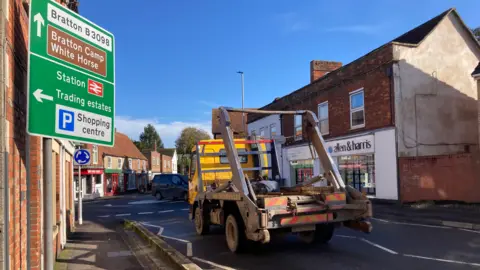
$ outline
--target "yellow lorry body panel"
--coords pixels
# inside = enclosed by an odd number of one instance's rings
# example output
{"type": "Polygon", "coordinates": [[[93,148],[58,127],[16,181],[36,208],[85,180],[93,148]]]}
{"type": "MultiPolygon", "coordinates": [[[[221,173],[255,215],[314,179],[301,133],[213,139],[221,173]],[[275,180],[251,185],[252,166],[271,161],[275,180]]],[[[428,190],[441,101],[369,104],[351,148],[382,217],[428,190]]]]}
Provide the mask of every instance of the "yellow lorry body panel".
{"type": "MultiPolygon", "coordinates": [[[[204,191],[206,191],[208,186],[214,184],[218,187],[231,180],[232,176],[231,171],[213,172],[204,172],[206,171],[216,169],[230,169],[230,165],[226,156],[200,156],[200,161],[204,191]]],[[[196,146],[192,151],[195,153],[191,163],[189,177],[189,203],[193,204],[198,191],[198,173],[196,160],[199,156],[196,152],[196,146]]],[[[251,144],[245,143],[245,139],[235,139],[235,146],[239,154],[242,168],[251,168],[255,167],[253,155],[242,155],[241,152],[251,152],[251,144]]],[[[200,153],[219,153],[224,151],[224,147],[223,140],[219,139],[213,140],[203,140],[199,142],[200,153]]],[[[258,158],[262,158],[263,167],[268,167],[268,154],[260,154],[258,158]]],[[[243,171],[250,179],[254,178],[256,171],[243,171]]],[[[258,151],[266,151],[266,147],[265,143],[258,143],[259,148],[258,151]]],[[[268,175],[268,170],[261,170],[261,176],[268,175]]]]}

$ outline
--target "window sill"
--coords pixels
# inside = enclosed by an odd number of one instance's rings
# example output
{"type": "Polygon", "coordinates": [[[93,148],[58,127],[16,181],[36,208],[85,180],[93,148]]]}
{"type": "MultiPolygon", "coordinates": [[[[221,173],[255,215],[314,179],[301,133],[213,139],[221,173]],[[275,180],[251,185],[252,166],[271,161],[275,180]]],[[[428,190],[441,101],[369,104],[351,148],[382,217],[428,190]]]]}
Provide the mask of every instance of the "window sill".
{"type": "Polygon", "coordinates": [[[365,128],[365,124],[361,125],[355,126],[351,126],[350,130],[354,130],[362,128],[365,128]]]}

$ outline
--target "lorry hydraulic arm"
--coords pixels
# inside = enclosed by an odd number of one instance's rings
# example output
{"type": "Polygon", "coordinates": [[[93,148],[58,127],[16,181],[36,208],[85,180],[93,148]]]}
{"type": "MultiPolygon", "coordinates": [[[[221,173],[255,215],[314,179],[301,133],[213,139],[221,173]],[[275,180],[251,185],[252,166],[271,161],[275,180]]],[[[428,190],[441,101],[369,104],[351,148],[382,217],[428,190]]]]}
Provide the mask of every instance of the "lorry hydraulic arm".
{"type": "Polygon", "coordinates": [[[318,120],[315,114],[311,111],[306,110],[288,111],[272,111],[249,109],[239,109],[220,107],[220,126],[222,130],[222,136],[224,143],[228,160],[231,165],[232,163],[233,184],[242,192],[247,195],[250,192],[242,169],[240,163],[237,150],[234,143],[233,132],[231,126],[230,118],[228,112],[237,112],[257,114],[272,115],[276,114],[283,115],[302,115],[302,117],[306,123],[306,132],[309,139],[315,149],[321,164],[325,172],[326,172],[324,176],[327,180],[338,191],[345,191],[345,184],[339,172],[330,155],[327,151],[325,146],[325,142],[320,132],[318,125],[318,120]]]}

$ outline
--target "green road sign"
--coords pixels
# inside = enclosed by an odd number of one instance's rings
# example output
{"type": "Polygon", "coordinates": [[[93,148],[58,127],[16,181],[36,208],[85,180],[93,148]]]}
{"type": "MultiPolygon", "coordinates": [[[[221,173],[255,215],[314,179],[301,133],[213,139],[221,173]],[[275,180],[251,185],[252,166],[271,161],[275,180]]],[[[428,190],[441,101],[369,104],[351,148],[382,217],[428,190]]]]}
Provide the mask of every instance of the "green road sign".
{"type": "Polygon", "coordinates": [[[115,91],[114,36],[110,33],[53,0],[31,0],[30,7],[29,37],[28,98],[27,130],[29,134],[41,136],[59,138],[82,142],[113,146],[114,140],[115,91]]]}

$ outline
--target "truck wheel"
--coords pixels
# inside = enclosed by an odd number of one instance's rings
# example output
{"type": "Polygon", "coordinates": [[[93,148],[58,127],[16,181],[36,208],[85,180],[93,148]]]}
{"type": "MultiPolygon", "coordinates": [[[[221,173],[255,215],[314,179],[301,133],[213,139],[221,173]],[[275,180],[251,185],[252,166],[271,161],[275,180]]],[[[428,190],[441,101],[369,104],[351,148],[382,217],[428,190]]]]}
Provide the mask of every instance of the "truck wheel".
{"type": "Polygon", "coordinates": [[[332,239],[334,231],[334,225],[332,224],[320,224],[316,226],[316,230],[315,231],[303,232],[299,233],[299,236],[302,241],[308,244],[316,243],[320,243],[323,244],[327,243],[332,239]]]}
{"type": "Polygon", "coordinates": [[[334,232],[335,229],[334,224],[320,224],[316,226],[316,238],[317,242],[322,243],[324,244],[329,242],[332,239],[334,232]]]}
{"type": "Polygon", "coordinates": [[[234,253],[241,252],[244,246],[245,242],[245,233],[243,227],[243,223],[239,222],[238,221],[237,217],[236,217],[232,214],[230,214],[227,218],[225,226],[225,233],[227,245],[230,250],[230,251],[234,253]]]}
{"type": "Polygon", "coordinates": [[[162,194],[159,192],[156,193],[156,197],[158,200],[162,200],[163,198],[162,194]]]}
{"type": "Polygon", "coordinates": [[[198,235],[203,235],[208,234],[210,227],[209,223],[207,222],[209,221],[204,218],[203,210],[199,207],[198,206],[195,210],[195,228],[198,235]]]}

